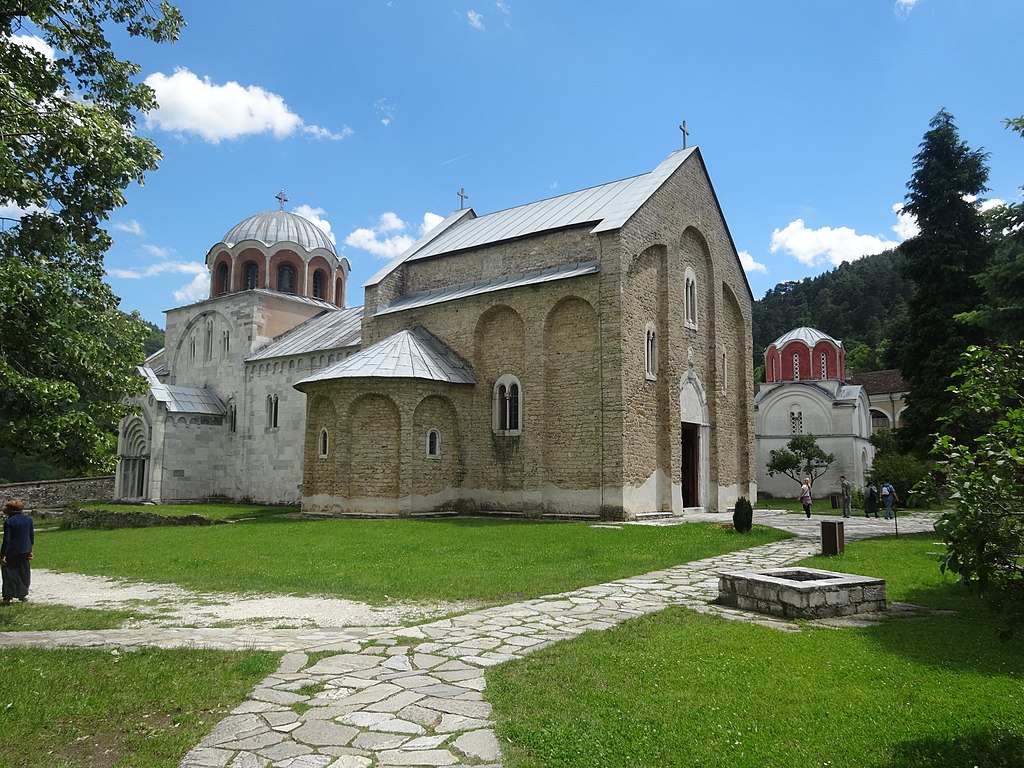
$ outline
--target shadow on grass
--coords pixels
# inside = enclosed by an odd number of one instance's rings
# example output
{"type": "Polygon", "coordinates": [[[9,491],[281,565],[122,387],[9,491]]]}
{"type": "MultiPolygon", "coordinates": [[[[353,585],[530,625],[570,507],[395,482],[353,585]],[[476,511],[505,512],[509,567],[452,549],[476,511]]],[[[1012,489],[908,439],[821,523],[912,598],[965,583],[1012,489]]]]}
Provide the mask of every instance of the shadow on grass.
{"type": "Polygon", "coordinates": [[[939,766],[950,768],[1024,768],[1024,737],[1019,735],[993,729],[980,729],[948,738],[935,737],[915,739],[897,743],[888,759],[877,764],[876,768],[932,768],[939,766]]]}

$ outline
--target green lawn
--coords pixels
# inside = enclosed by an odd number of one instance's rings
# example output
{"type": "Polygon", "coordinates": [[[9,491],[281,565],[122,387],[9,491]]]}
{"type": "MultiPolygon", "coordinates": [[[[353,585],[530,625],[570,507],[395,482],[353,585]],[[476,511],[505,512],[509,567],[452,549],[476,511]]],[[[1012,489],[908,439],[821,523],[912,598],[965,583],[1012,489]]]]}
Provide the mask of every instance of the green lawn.
{"type": "Polygon", "coordinates": [[[507,768],[589,766],[723,766],[921,768],[935,766],[1020,768],[1024,763],[1024,636],[1004,644],[997,639],[997,625],[985,608],[938,572],[933,534],[855,543],[843,557],[807,560],[809,565],[886,577],[890,598],[958,611],[954,614],[885,622],[875,627],[837,630],[814,627],[792,634],[676,609],[629,622],[608,632],[590,633],[488,671],[487,697],[494,702],[507,768]]]}
{"type": "Polygon", "coordinates": [[[214,521],[234,521],[259,519],[297,513],[300,511],[298,506],[281,506],[203,503],[197,504],[157,505],[119,504],[110,502],[88,502],[77,505],[79,509],[102,510],[123,513],[139,512],[165,516],[179,516],[198,515],[214,521]]]}
{"type": "Polygon", "coordinates": [[[174,583],[197,590],[330,595],[382,604],[390,599],[508,602],[590,585],[785,538],[789,534],[758,526],[745,536],[715,524],[691,524],[663,527],[626,525],[618,529],[595,528],[583,523],[557,523],[493,519],[419,520],[291,520],[272,518],[259,522],[220,526],[131,529],[56,531],[37,534],[34,564],[38,567],[148,581],[174,583]]]}
{"type": "Polygon", "coordinates": [[[0,765],[39,768],[174,768],[185,754],[222,718],[245,697],[255,684],[277,668],[279,653],[144,649],[139,651],[7,649],[0,652],[0,765]]]}
{"type": "Polygon", "coordinates": [[[19,631],[46,631],[64,629],[89,630],[114,629],[123,626],[124,622],[135,615],[131,611],[113,610],[76,609],[69,606],[31,602],[23,604],[16,602],[10,605],[0,606],[0,632],[19,631]]]}

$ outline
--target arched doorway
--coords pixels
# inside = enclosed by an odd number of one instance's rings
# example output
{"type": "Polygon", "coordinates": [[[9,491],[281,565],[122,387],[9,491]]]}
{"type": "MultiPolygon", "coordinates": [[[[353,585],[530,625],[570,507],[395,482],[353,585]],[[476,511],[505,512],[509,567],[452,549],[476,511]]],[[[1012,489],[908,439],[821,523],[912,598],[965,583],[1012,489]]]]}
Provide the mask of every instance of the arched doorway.
{"type": "Polygon", "coordinates": [[[692,349],[688,357],[688,369],[680,383],[680,418],[681,422],[680,483],[683,509],[706,506],[708,495],[707,483],[709,462],[708,451],[710,432],[707,401],[704,390],[694,369],[692,349]]]}
{"type": "Polygon", "coordinates": [[[149,431],[142,419],[136,418],[129,422],[124,429],[118,476],[118,497],[124,499],[148,499],[149,477],[149,431]]]}

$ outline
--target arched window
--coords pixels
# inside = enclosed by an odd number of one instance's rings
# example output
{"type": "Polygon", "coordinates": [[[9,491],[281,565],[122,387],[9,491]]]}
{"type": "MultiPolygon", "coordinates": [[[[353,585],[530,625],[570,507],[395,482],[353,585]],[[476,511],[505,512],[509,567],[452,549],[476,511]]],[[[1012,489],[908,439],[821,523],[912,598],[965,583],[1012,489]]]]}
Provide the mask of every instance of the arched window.
{"type": "Polygon", "coordinates": [[[231,402],[228,407],[228,425],[230,433],[235,433],[237,430],[237,409],[236,404],[231,402]]]}
{"type": "Polygon", "coordinates": [[[646,331],[645,362],[646,378],[649,380],[655,380],[657,376],[658,361],[657,333],[653,323],[648,323],[646,331]]]}
{"type": "Polygon", "coordinates": [[[795,408],[791,408],[790,413],[790,427],[792,435],[802,435],[803,433],[802,411],[795,408]]]}
{"type": "Polygon", "coordinates": [[[321,429],[319,437],[319,452],[318,454],[320,458],[324,458],[328,456],[329,450],[329,436],[326,429],[321,429]]]}
{"type": "Polygon", "coordinates": [[[278,267],[277,276],[277,290],[284,293],[295,293],[295,268],[290,264],[282,264],[278,267]]]}
{"type": "Polygon", "coordinates": [[[195,361],[196,357],[196,339],[194,334],[190,337],[189,344],[189,353],[190,361],[195,361]]]}
{"type": "Polygon", "coordinates": [[[684,324],[691,329],[697,329],[697,323],[696,276],[692,268],[687,268],[685,272],[684,287],[684,324]]]}
{"type": "Polygon", "coordinates": [[[336,279],[335,286],[335,299],[334,303],[338,306],[344,306],[344,280],[340,277],[336,279]]]}
{"type": "Polygon", "coordinates": [[[217,272],[217,278],[216,282],[217,288],[217,295],[226,295],[229,291],[229,269],[227,264],[222,262],[218,265],[217,272]]]}
{"type": "Polygon", "coordinates": [[[774,382],[778,380],[777,370],[776,365],[777,361],[775,357],[771,357],[771,377],[770,381],[774,382]]]}
{"type": "Polygon", "coordinates": [[[724,350],[721,355],[721,391],[724,396],[728,391],[728,361],[727,354],[724,350]]]}
{"type": "Polygon", "coordinates": [[[316,270],[313,275],[312,285],[313,297],[322,300],[326,299],[326,274],[321,270],[316,270]]]}
{"type": "Polygon", "coordinates": [[[244,290],[252,290],[259,287],[259,267],[257,263],[251,261],[245,263],[243,268],[244,286],[244,290]]]}
{"type": "Polygon", "coordinates": [[[514,376],[507,374],[496,381],[494,392],[493,429],[497,434],[512,435],[518,435],[521,431],[520,425],[521,419],[521,388],[519,380],[514,376]]]}
{"type": "Polygon", "coordinates": [[[792,357],[793,361],[793,381],[800,381],[800,362],[798,353],[794,353],[792,357]]]}
{"type": "Polygon", "coordinates": [[[206,325],[206,329],[204,349],[204,358],[206,362],[212,361],[213,355],[213,348],[214,330],[212,321],[208,321],[206,325]]]}
{"type": "Polygon", "coordinates": [[[221,354],[222,360],[226,358],[230,351],[230,330],[227,329],[222,330],[221,345],[221,354]]]}
{"type": "Polygon", "coordinates": [[[279,404],[279,400],[278,395],[274,394],[267,397],[267,426],[270,428],[278,428],[279,404]]]}
{"type": "Polygon", "coordinates": [[[440,458],[440,433],[438,429],[433,428],[428,430],[426,437],[426,456],[429,458],[440,458]]]}
{"type": "Polygon", "coordinates": [[[821,379],[827,379],[827,357],[826,352],[822,351],[820,355],[820,359],[821,379]]]}

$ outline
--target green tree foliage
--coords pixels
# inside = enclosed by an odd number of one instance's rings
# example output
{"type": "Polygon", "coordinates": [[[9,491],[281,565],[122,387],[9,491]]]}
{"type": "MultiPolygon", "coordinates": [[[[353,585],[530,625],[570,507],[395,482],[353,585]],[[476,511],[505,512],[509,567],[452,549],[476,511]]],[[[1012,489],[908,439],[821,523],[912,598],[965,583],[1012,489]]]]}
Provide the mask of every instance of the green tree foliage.
{"type": "Polygon", "coordinates": [[[835,459],[834,455],[826,453],[818,444],[815,435],[797,435],[792,438],[784,449],[770,451],[767,469],[769,476],[784,474],[799,483],[806,477],[810,477],[812,482],[824,474],[835,459]]]}
{"type": "Polygon", "coordinates": [[[150,322],[143,321],[147,334],[143,343],[144,355],[148,357],[163,348],[165,343],[165,331],[150,322]]]}
{"type": "Polygon", "coordinates": [[[936,527],[948,544],[942,567],[960,575],[968,585],[996,599],[996,604],[1010,613],[1010,627],[1024,619],[1024,341],[989,348],[971,347],[962,358],[962,366],[955,372],[956,382],[951,390],[955,400],[943,434],[939,435],[933,450],[939,471],[936,476],[954,510],[943,516],[936,527]],[[971,440],[958,435],[975,435],[971,440]]]}
{"type": "Polygon", "coordinates": [[[915,158],[904,211],[915,216],[921,233],[901,245],[904,275],[916,286],[909,303],[905,338],[900,346],[901,371],[908,386],[908,409],[900,432],[906,446],[916,453],[926,452],[939,419],[945,415],[952,402],[946,387],[960,355],[967,347],[982,340],[983,332],[956,320],[955,315],[976,309],[982,302],[982,290],[972,278],[986,267],[991,249],[986,237],[983,218],[971,200],[985,190],[988,177],[985,152],[970,149],[960,138],[951,114],[942,109],[932,120],[915,158]]]}
{"type": "Polygon", "coordinates": [[[143,0],[32,1],[0,4],[0,196],[30,213],[0,235],[0,439],[10,451],[27,456],[44,456],[71,470],[87,472],[110,469],[113,428],[126,411],[121,399],[140,389],[140,380],[129,373],[141,359],[145,328],[137,317],[117,312],[118,300],[103,281],[103,256],[111,240],[101,226],[111,211],[124,203],[123,189],[156,167],[159,152],[150,140],[134,135],[136,114],[156,106],[151,88],[133,81],[139,67],[114,56],[104,30],[120,26],[131,35],[162,42],[174,40],[183,23],[176,8],[143,0]],[[18,36],[39,36],[54,52],[53,59],[17,41],[18,36]]]}
{"type": "Polygon", "coordinates": [[[906,317],[906,303],[912,292],[912,284],[901,275],[902,256],[897,251],[888,251],[844,264],[817,277],[779,284],[753,305],[754,365],[763,365],[765,348],[778,337],[797,327],[804,326],[814,327],[844,342],[847,366],[853,371],[860,372],[898,367],[898,362],[887,355],[888,343],[906,317]]]}
{"type": "MultiPolygon", "coordinates": [[[[984,294],[984,301],[978,308],[958,315],[957,319],[982,328],[990,338],[1011,341],[1024,338],[1024,204],[1016,203],[997,207],[986,214],[987,233],[995,248],[989,266],[975,277],[984,294]]],[[[1024,117],[1006,121],[1009,126],[1024,136],[1024,117]]]]}
{"type": "Polygon", "coordinates": [[[926,478],[931,468],[931,464],[918,458],[911,454],[900,451],[899,443],[894,432],[889,429],[880,429],[872,434],[869,439],[876,451],[870,472],[867,479],[878,487],[885,479],[893,484],[902,503],[909,507],[919,507],[924,505],[930,500],[927,495],[909,492],[921,481],[926,478]]]}

